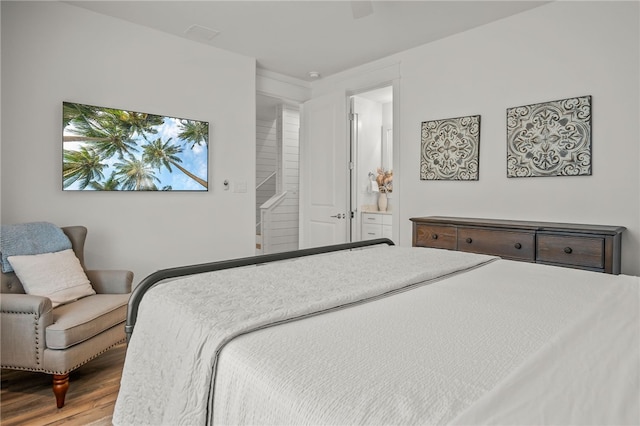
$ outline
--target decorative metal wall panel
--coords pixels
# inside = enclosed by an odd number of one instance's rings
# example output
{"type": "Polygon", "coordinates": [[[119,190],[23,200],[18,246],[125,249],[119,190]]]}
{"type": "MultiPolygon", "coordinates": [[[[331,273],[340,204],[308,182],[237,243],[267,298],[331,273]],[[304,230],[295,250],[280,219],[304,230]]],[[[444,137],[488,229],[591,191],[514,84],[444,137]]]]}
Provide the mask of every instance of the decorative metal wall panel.
{"type": "Polygon", "coordinates": [[[429,121],[422,122],[421,133],[421,151],[420,180],[478,180],[479,170],[480,115],[429,121]]]}
{"type": "Polygon", "coordinates": [[[507,108],[507,177],[561,176],[591,175],[591,96],[585,96],[511,108],[507,108]]]}

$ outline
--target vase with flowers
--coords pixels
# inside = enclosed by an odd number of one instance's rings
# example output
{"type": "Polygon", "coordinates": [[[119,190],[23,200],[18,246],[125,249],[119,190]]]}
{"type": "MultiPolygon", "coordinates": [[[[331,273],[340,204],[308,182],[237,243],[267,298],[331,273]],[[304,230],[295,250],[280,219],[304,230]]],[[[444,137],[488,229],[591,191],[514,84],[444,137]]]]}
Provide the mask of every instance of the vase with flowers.
{"type": "Polygon", "coordinates": [[[393,174],[391,170],[386,170],[383,168],[378,168],[377,171],[376,182],[378,186],[379,193],[378,200],[378,211],[386,211],[388,207],[388,194],[392,193],[393,187],[393,174]]]}

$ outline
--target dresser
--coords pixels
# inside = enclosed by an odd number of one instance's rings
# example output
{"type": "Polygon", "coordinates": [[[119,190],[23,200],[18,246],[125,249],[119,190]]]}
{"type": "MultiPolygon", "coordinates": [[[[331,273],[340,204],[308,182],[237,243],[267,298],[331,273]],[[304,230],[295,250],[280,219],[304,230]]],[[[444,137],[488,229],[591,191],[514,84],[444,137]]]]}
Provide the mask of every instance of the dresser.
{"type": "Polygon", "coordinates": [[[392,214],[389,212],[361,212],[361,239],[364,240],[379,238],[392,238],[392,214]]]}
{"type": "Polygon", "coordinates": [[[412,245],[418,247],[428,247],[494,255],[513,260],[540,263],[603,272],[613,274],[620,274],[621,262],[621,234],[627,228],[620,226],[594,225],[507,220],[430,216],[411,218],[413,225],[412,245]]]}

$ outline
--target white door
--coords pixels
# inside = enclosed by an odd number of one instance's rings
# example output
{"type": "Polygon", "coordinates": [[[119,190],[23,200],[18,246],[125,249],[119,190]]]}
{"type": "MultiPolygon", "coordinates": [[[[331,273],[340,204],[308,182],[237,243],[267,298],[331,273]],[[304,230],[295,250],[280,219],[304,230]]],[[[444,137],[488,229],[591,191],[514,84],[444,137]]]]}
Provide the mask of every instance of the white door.
{"type": "Polygon", "coordinates": [[[300,247],[304,248],[348,242],[350,239],[351,217],[349,205],[350,196],[349,181],[349,145],[346,109],[347,95],[343,92],[325,95],[309,100],[302,105],[300,156],[300,201],[301,205],[300,220],[300,247]]]}

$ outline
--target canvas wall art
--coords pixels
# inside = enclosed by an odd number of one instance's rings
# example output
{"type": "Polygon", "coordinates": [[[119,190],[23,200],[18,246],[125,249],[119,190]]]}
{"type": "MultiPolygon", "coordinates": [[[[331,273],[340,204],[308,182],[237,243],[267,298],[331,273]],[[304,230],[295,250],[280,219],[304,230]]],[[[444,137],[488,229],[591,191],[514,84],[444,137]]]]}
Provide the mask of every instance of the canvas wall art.
{"type": "Polygon", "coordinates": [[[208,156],[209,122],[68,102],[63,102],[63,153],[62,182],[64,191],[208,191],[208,156]]]}
{"type": "Polygon", "coordinates": [[[428,121],[423,122],[421,128],[421,147],[420,180],[478,180],[479,174],[480,115],[428,121]]]}
{"type": "Polygon", "coordinates": [[[564,176],[592,175],[591,160],[591,96],[584,96],[511,108],[507,108],[507,177],[564,176]]]}

